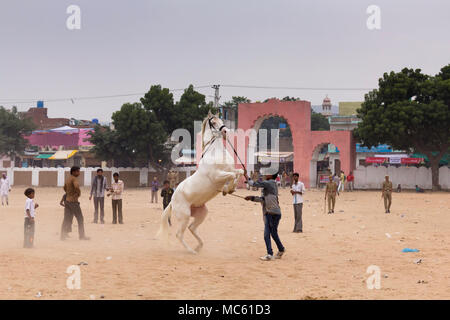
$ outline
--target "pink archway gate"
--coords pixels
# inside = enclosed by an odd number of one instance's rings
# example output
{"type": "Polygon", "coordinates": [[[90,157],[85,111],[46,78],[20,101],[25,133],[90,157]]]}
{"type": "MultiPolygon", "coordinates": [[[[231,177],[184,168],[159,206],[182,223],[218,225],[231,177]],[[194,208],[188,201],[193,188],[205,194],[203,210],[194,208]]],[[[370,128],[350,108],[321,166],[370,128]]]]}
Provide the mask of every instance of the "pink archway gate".
{"type": "MultiPolygon", "coordinates": [[[[311,176],[312,163],[314,152],[318,146],[330,143],[335,145],[339,150],[341,169],[347,174],[355,168],[356,154],[356,146],[351,131],[311,131],[311,104],[307,101],[280,101],[277,99],[271,99],[264,103],[249,103],[239,104],[238,109],[238,130],[233,134],[228,134],[228,139],[238,153],[239,157],[248,167],[249,161],[249,150],[250,138],[248,133],[253,129],[257,131],[265,119],[275,116],[284,118],[288,123],[292,133],[292,140],[294,155],[294,171],[298,172],[306,187],[311,187],[311,181],[315,181],[315,177],[311,176]]],[[[198,164],[202,155],[201,138],[200,132],[197,136],[196,151],[198,164]]],[[[241,168],[238,157],[234,155],[236,166],[236,168],[241,168]]],[[[234,154],[234,152],[228,144],[224,142],[230,153],[234,154]]]]}
{"type": "MultiPolygon", "coordinates": [[[[339,149],[340,153],[341,169],[347,174],[355,168],[356,153],[351,131],[311,131],[311,104],[307,101],[281,101],[277,99],[271,99],[264,103],[249,103],[239,104],[238,109],[238,128],[244,131],[251,129],[258,130],[263,120],[273,116],[278,116],[284,118],[288,123],[292,133],[292,140],[294,155],[294,170],[299,172],[300,176],[306,187],[310,187],[310,168],[313,157],[313,153],[317,146],[326,143],[332,143],[339,149]]],[[[249,139],[245,138],[245,149],[237,152],[246,165],[249,161],[248,156],[249,139]]],[[[236,136],[233,143],[238,146],[236,136]]]]}

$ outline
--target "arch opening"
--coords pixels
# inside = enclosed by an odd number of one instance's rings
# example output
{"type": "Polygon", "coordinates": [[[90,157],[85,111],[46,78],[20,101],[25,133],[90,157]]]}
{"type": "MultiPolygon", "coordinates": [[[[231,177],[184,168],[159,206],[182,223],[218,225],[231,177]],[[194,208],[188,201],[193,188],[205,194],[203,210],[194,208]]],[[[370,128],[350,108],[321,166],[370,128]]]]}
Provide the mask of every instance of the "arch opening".
{"type": "Polygon", "coordinates": [[[255,121],[253,129],[256,131],[256,142],[249,144],[248,153],[250,157],[251,150],[254,150],[253,154],[255,158],[253,164],[252,171],[260,172],[261,168],[276,165],[280,178],[280,182],[284,186],[289,185],[294,168],[294,144],[291,129],[288,120],[282,116],[270,114],[259,118],[255,121]]]}
{"type": "Polygon", "coordinates": [[[319,144],[314,147],[311,158],[310,163],[310,187],[315,187],[319,188],[326,184],[329,175],[333,175],[341,171],[341,161],[339,153],[339,149],[333,144],[328,142],[324,142],[319,144]]]}

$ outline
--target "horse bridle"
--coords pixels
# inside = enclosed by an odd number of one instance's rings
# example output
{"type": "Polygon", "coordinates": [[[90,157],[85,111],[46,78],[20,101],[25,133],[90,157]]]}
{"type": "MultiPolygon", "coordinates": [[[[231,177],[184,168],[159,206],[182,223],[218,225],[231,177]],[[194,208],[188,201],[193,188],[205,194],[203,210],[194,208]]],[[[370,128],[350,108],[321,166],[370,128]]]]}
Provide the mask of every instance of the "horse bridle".
{"type": "Polygon", "coordinates": [[[224,124],[217,130],[214,124],[212,124],[211,120],[215,118],[213,117],[212,117],[208,119],[208,123],[210,127],[211,130],[213,130],[213,129],[219,132],[221,132],[223,128],[227,127],[224,124]]]}
{"type": "MultiPolygon", "coordinates": [[[[223,125],[218,129],[216,129],[215,125],[210,121],[215,118],[213,117],[212,117],[208,119],[208,123],[210,128],[212,131],[217,131],[215,132],[220,133],[224,127],[226,127],[227,126],[223,125]]],[[[203,158],[206,153],[207,152],[209,148],[212,144],[217,138],[217,136],[214,136],[214,134],[210,141],[207,142],[204,146],[204,147],[208,146],[204,152],[202,154],[201,158],[203,158]]]]}
{"type": "MultiPolygon", "coordinates": [[[[226,139],[228,143],[231,147],[238,159],[244,169],[245,171],[246,169],[246,168],[244,164],[240,158],[236,150],[227,137],[226,139]]],[[[210,127],[211,130],[215,130],[220,133],[224,127],[226,127],[227,126],[223,125],[217,130],[214,125],[214,124],[211,123],[211,120],[215,118],[213,117],[212,117],[208,119],[208,123],[210,127]]],[[[204,152],[202,154],[201,159],[205,155],[209,148],[212,144],[217,138],[218,137],[214,136],[213,137],[209,142],[204,145],[204,147],[208,146],[204,152]]]]}

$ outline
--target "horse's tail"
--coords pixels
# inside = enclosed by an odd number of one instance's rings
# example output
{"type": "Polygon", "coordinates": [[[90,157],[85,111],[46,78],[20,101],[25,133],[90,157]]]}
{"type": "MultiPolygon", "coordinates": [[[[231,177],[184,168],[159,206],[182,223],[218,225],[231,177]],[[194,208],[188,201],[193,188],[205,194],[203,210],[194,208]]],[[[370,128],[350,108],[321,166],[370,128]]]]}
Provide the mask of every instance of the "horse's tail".
{"type": "Polygon", "coordinates": [[[161,238],[166,241],[168,241],[169,235],[169,220],[171,216],[172,212],[172,203],[169,203],[169,204],[164,211],[161,220],[161,222],[159,230],[156,236],[157,238],[161,238]]]}

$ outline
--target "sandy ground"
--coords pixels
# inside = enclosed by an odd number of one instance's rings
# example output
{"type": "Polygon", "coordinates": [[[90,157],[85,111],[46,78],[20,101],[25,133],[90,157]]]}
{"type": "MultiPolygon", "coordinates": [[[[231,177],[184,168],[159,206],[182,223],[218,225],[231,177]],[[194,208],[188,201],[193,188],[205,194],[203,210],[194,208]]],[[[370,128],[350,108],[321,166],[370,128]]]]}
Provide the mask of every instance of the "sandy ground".
{"type": "MultiPolygon", "coordinates": [[[[304,217],[304,234],[293,234],[293,212],[289,190],[281,190],[283,217],[278,231],[287,251],[282,260],[264,262],[257,259],[266,252],[263,237],[263,225],[260,205],[234,197],[220,195],[209,203],[209,217],[198,230],[205,243],[203,251],[196,256],[187,253],[176,239],[168,246],[154,239],[162,213],[161,204],[151,204],[149,191],[145,189],[126,189],[124,204],[125,225],[111,225],[111,200],[105,201],[106,225],[92,224],[93,209],[88,200],[88,190],[84,189],[81,199],[89,241],[78,241],[76,221],[70,239],[65,242],[58,240],[63,211],[58,202],[63,193],[61,188],[37,188],[36,201],[41,205],[37,212],[35,249],[23,249],[23,210],[25,199],[22,188],[16,187],[10,195],[10,207],[0,207],[0,299],[95,299],[173,299],[450,299],[450,193],[409,193],[393,194],[392,214],[385,214],[379,192],[347,192],[338,197],[335,215],[323,214],[323,191],[309,190],[305,196],[304,217]],[[71,290],[66,287],[67,268],[82,262],[89,263],[81,266],[81,290],[71,290]],[[370,275],[365,272],[370,265],[377,265],[381,271],[381,289],[367,290],[366,280],[370,275]],[[401,253],[404,247],[421,249],[419,253],[401,253]],[[423,259],[420,264],[415,264],[415,259],[423,259]],[[43,296],[36,298],[38,291],[43,296]]],[[[238,190],[238,195],[259,194],[255,191],[238,190]]],[[[185,238],[194,246],[195,240],[190,233],[185,238]]]]}

